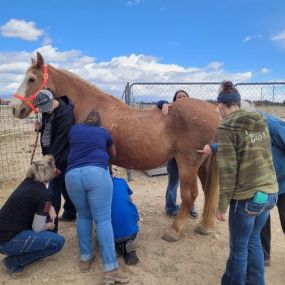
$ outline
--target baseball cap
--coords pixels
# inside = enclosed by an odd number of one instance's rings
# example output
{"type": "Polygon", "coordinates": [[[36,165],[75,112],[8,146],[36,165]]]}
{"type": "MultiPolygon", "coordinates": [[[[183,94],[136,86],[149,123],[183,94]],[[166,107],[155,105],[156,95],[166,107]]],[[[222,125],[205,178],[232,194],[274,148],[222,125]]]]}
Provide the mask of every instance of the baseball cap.
{"type": "Polygon", "coordinates": [[[53,108],[53,101],[52,103],[53,98],[53,94],[48,90],[44,89],[44,90],[39,91],[35,99],[37,108],[39,109],[39,112],[44,113],[52,110],[53,108]]]}

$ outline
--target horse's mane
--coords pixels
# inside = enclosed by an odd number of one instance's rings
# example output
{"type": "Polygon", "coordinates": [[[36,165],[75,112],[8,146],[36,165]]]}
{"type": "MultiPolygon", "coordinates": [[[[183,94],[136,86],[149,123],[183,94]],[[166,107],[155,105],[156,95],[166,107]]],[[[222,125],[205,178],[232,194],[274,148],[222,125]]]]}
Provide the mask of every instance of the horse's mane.
{"type": "Polygon", "coordinates": [[[94,84],[73,73],[64,69],[56,69],[68,75],[69,76],[70,76],[77,80],[81,81],[85,84],[91,87],[92,89],[93,87],[96,91],[101,92],[109,96],[113,99],[122,103],[122,102],[124,103],[123,101],[116,97],[112,95],[108,94],[104,92],[94,84]]]}

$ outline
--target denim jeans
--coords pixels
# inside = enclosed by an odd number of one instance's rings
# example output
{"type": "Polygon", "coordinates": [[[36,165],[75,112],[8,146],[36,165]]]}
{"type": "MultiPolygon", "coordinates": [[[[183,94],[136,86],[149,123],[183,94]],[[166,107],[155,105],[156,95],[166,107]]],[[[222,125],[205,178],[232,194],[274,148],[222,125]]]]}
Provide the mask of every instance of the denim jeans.
{"type": "MultiPolygon", "coordinates": [[[[270,260],[271,246],[271,229],[270,214],[261,232],[261,239],[264,255],[264,259],[266,260],[270,260]]],[[[285,194],[280,194],[278,197],[277,206],[279,214],[279,217],[282,229],[284,234],[285,234],[285,194]]]]}
{"type": "Polygon", "coordinates": [[[222,285],[264,285],[264,258],[261,244],[260,235],[261,230],[265,223],[269,214],[269,210],[273,208],[277,201],[278,193],[269,194],[266,204],[258,204],[251,201],[251,199],[243,200],[232,200],[230,204],[229,219],[229,227],[230,237],[229,241],[230,245],[230,254],[226,265],[226,269],[221,282],[222,285]]]}
{"type": "Polygon", "coordinates": [[[113,183],[109,172],[110,171],[100,167],[90,166],[84,166],[86,167],[75,168],[69,171],[66,175],[66,184],[68,193],[77,210],[77,228],[80,251],[80,260],[87,261],[94,256],[92,236],[93,234],[93,219],[96,225],[96,233],[99,244],[101,256],[103,261],[104,271],[110,271],[118,267],[118,264],[115,249],[114,238],[111,220],[111,210],[113,183]]]}
{"type": "Polygon", "coordinates": [[[167,164],[168,178],[168,184],[166,192],[166,198],[165,196],[166,202],[165,209],[166,213],[173,215],[176,215],[179,209],[179,205],[176,203],[177,193],[177,189],[179,185],[179,174],[176,161],[175,158],[170,159],[167,164]]]}
{"type": "MultiPolygon", "coordinates": [[[[179,184],[179,174],[177,164],[175,158],[170,159],[167,164],[168,180],[168,184],[166,192],[165,200],[166,200],[165,208],[165,212],[171,215],[176,215],[178,212],[180,207],[179,206],[176,202],[177,196],[177,191],[179,184]]],[[[194,204],[191,210],[196,212],[195,206],[194,204]]]]}
{"type": "MultiPolygon", "coordinates": [[[[76,216],[76,209],[68,195],[66,188],[65,181],[65,173],[63,170],[62,173],[58,176],[53,179],[49,182],[48,188],[51,192],[52,196],[52,204],[54,207],[57,214],[59,213],[61,206],[61,196],[62,194],[65,200],[64,205],[64,207],[63,205],[64,211],[63,216],[65,216],[68,218],[75,218],[76,216]]],[[[55,221],[55,229],[52,231],[56,233],[58,230],[58,216],[55,221]]]]}
{"type": "Polygon", "coordinates": [[[45,257],[53,254],[59,251],[63,248],[65,241],[63,237],[55,233],[49,231],[35,232],[31,230],[26,230],[17,234],[15,237],[8,241],[0,243],[0,253],[8,256],[4,258],[4,263],[7,268],[10,272],[19,272],[23,270],[26,265],[30,264],[35,261],[45,257]]]}

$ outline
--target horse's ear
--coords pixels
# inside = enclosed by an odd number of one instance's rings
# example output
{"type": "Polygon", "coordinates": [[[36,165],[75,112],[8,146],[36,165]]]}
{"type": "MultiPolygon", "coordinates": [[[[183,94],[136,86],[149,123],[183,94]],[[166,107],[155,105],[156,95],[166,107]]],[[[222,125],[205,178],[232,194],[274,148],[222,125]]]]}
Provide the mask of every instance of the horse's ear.
{"type": "Polygon", "coordinates": [[[32,66],[35,66],[36,64],[36,60],[33,58],[31,58],[31,62],[32,66]]]}
{"type": "Polygon", "coordinates": [[[42,55],[38,52],[37,53],[37,66],[38,68],[42,68],[44,65],[44,59],[42,55]]]}

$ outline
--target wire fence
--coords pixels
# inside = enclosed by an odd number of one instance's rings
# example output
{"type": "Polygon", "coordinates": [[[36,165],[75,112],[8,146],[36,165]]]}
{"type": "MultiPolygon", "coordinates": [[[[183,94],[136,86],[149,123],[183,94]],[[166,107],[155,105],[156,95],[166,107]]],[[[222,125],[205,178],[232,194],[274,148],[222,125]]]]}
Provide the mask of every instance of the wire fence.
{"type": "MultiPolygon", "coordinates": [[[[192,83],[139,83],[127,84],[123,94],[123,98],[127,104],[137,108],[144,108],[149,105],[154,105],[159,100],[166,100],[172,103],[173,96],[177,90],[184,90],[188,93],[190,97],[210,101],[215,101],[218,93],[221,82],[196,82],[192,83]]],[[[241,94],[243,100],[258,103],[267,103],[281,104],[285,103],[285,82],[269,83],[271,82],[266,82],[262,83],[240,83],[235,85],[241,94]]]]}
{"type": "MultiPolygon", "coordinates": [[[[34,129],[35,116],[32,114],[26,119],[21,120],[13,117],[11,107],[0,105],[0,183],[2,183],[19,178],[24,176],[29,166],[31,157],[35,142],[36,136],[34,129]]],[[[192,97],[204,100],[210,100],[215,101],[219,90],[220,82],[213,82],[207,83],[200,82],[196,83],[141,83],[127,84],[126,88],[123,94],[123,98],[125,102],[133,107],[142,109],[149,108],[153,108],[155,104],[158,100],[165,100],[172,102],[174,94],[177,90],[183,89],[192,97]]],[[[285,83],[267,83],[237,84],[236,86],[240,92],[243,100],[247,100],[251,102],[255,102],[257,109],[280,117],[285,119],[285,83]]],[[[39,143],[36,148],[35,159],[39,158],[41,154],[39,143]]]]}
{"type": "MultiPolygon", "coordinates": [[[[0,183],[4,183],[6,181],[16,179],[24,176],[30,164],[32,153],[35,143],[36,135],[34,127],[35,116],[31,116],[26,119],[21,120],[13,117],[11,107],[7,106],[0,106],[0,183]]],[[[40,149],[39,144],[36,148],[35,157],[40,157],[40,149]]]]}

